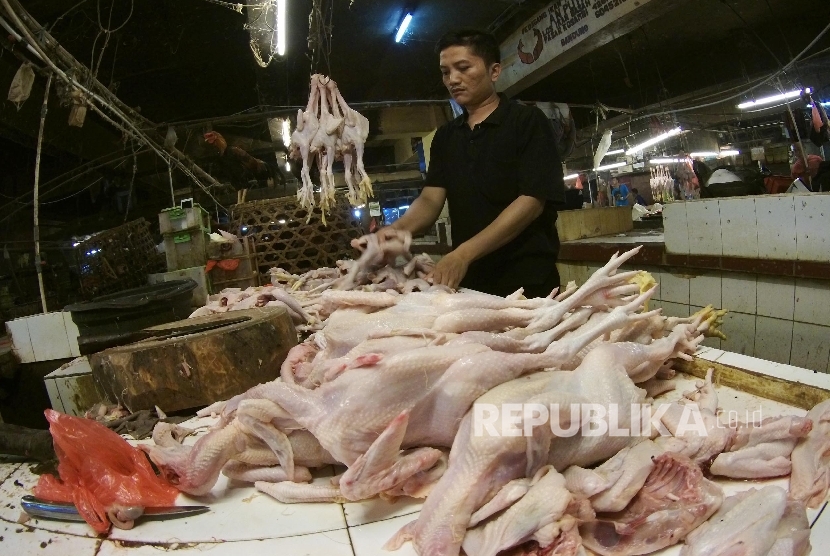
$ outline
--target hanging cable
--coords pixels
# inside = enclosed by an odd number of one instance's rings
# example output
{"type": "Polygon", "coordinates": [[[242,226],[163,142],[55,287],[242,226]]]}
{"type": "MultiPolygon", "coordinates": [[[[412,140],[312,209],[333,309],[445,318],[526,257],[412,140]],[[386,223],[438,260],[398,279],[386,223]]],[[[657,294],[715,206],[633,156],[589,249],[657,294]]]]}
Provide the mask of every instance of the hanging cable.
{"type": "Polygon", "coordinates": [[[808,52],[813,48],[830,29],[830,24],[828,24],[808,45],[784,66],[752,86],[737,93],[715,101],[694,106],[679,108],[674,108],[668,107],[658,112],[649,113],[637,116],[613,127],[612,129],[616,129],[637,121],[670,113],[676,113],[689,112],[715,106],[744,96],[763,86],[782,75],[791,68],[808,52]]]}
{"type": "MultiPolygon", "coordinates": [[[[20,16],[12,8],[9,0],[0,0],[0,4],[4,6],[9,15],[30,44],[36,51],[38,56],[63,80],[88,95],[88,106],[108,122],[133,137],[145,144],[161,158],[171,164],[175,165],[196,184],[216,203],[222,206],[202,182],[195,175],[190,168],[175,156],[164,151],[151,139],[118,107],[113,103],[124,104],[99,82],[93,81],[101,90],[101,94],[96,93],[80,83],[61,69],[48,55],[28,27],[21,20],[20,16]],[[123,125],[118,124],[97,107],[93,100],[99,103],[122,121],[123,125]],[[108,101],[100,95],[112,97],[114,103],[108,101]]],[[[191,163],[193,167],[202,173],[214,183],[218,185],[214,178],[195,165],[191,163]]],[[[124,106],[128,111],[133,112],[131,108],[124,106]]],[[[179,152],[172,148],[174,154],[179,152]]]]}
{"type": "Polygon", "coordinates": [[[45,291],[42,274],[42,268],[40,254],[39,211],[39,187],[40,167],[45,121],[48,109],[48,100],[53,76],[51,72],[47,78],[41,112],[40,119],[35,166],[33,203],[34,208],[33,225],[33,232],[35,247],[35,261],[36,271],[42,305],[43,313],[48,313],[45,291]]]}
{"type": "Polygon", "coordinates": [[[133,161],[132,172],[129,190],[128,192],[127,203],[125,211],[124,223],[126,223],[129,215],[129,211],[132,203],[133,188],[137,171],[137,157],[134,150],[133,155],[133,161]]]}

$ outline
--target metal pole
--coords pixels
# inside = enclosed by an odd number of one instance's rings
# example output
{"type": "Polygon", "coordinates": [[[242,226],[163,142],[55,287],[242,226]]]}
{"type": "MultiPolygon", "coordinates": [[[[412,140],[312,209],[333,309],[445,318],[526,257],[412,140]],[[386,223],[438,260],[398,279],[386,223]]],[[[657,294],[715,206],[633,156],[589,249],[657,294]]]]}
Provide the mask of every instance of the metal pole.
{"type": "Polygon", "coordinates": [[[33,220],[34,226],[33,230],[35,247],[35,263],[43,312],[48,312],[42,274],[42,268],[40,256],[39,213],[39,187],[40,167],[45,121],[48,109],[47,108],[53,74],[51,72],[47,78],[40,118],[39,133],[37,143],[37,149],[34,182],[34,200],[33,198],[34,216],[33,220]]]}
{"type": "Polygon", "coordinates": [[[169,182],[171,194],[171,207],[175,206],[175,195],[173,181],[172,169],[172,165],[169,164],[168,167],[169,178],[169,182]]]}

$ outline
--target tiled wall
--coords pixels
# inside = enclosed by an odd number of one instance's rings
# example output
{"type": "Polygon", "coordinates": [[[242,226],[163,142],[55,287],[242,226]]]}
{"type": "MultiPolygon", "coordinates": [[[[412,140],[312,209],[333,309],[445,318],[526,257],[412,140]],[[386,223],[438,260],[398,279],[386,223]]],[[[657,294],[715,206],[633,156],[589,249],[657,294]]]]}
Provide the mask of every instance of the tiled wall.
{"type": "MultiPolygon", "coordinates": [[[[636,268],[652,272],[659,285],[652,302],[653,307],[662,307],[664,315],[684,317],[710,304],[728,310],[722,329],[729,339],[706,338],[703,345],[822,372],[830,372],[830,281],[804,279],[715,271],[691,274],[673,273],[664,268],[650,267],[636,268]]],[[[574,281],[580,285],[601,265],[597,263],[579,264],[566,262],[558,264],[562,282],[574,281]]]]}
{"type": "Polygon", "coordinates": [[[803,195],[771,195],[722,199],[712,199],[668,204],[663,211],[666,251],[671,254],[680,254],[826,262],[830,253],[830,194],[807,194],[803,195]]]}

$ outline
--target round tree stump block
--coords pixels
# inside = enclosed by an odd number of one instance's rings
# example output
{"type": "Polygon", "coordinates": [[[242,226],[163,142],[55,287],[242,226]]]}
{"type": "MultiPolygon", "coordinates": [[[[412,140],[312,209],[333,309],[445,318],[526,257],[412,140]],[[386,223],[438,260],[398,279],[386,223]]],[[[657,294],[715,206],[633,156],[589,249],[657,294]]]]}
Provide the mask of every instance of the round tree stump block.
{"type": "Polygon", "coordinates": [[[95,378],[110,399],[119,403],[132,412],[157,406],[167,412],[204,406],[242,393],[254,386],[277,378],[288,351],[297,344],[297,334],[290,317],[284,309],[268,307],[227,313],[173,322],[145,329],[153,338],[106,350],[90,356],[90,363],[95,378]]]}

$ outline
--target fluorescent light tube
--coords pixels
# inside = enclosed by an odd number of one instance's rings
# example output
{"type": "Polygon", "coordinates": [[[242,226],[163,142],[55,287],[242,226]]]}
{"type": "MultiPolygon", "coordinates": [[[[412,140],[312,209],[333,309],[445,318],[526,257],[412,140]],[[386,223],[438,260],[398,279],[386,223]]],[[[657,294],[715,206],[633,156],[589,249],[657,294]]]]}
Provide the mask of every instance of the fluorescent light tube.
{"type": "Polygon", "coordinates": [[[717,158],[720,154],[717,152],[712,151],[708,152],[693,152],[689,154],[689,157],[694,158],[717,158]]]}
{"type": "Polygon", "coordinates": [[[395,42],[398,43],[400,42],[407,29],[410,24],[413,17],[411,13],[407,13],[402,21],[395,37],[395,42]]]}
{"type": "Polygon", "coordinates": [[[627,165],[627,162],[619,162],[617,163],[616,163],[600,166],[594,169],[595,172],[607,170],[621,167],[627,165]]]}
{"type": "Polygon", "coordinates": [[[745,109],[767,104],[771,104],[782,101],[792,99],[801,95],[803,91],[801,89],[797,90],[762,98],[754,101],[750,101],[742,103],[736,106],[740,109],[745,109]]]}
{"type": "Polygon", "coordinates": [[[649,161],[650,164],[673,164],[682,162],[684,160],[677,158],[654,158],[649,161]]]}
{"type": "Polygon", "coordinates": [[[736,156],[740,154],[740,151],[736,150],[722,150],[724,151],[720,151],[719,156],[722,157],[736,156]]]}
{"type": "Polygon", "coordinates": [[[626,155],[632,155],[669,138],[681,134],[682,128],[678,127],[669,131],[652,138],[640,144],[633,147],[626,151],[626,155]]]}
{"type": "Polygon", "coordinates": [[[277,51],[278,55],[283,56],[286,50],[286,31],[287,27],[286,16],[286,4],[287,0],[277,0],[277,51]]]}
{"type": "Polygon", "coordinates": [[[568,180],[577,179],[579,176],[579,174],[569,174],[571,175],[564,176],[563,180],[568,180]]]}
{"type": "Polygon", "coordinates": [[[625,149],[618,149],[616,150],[608,151],[605,155],[605,156],[609,156],[614,155],[621,154],[625,153],[625,149]]]}

